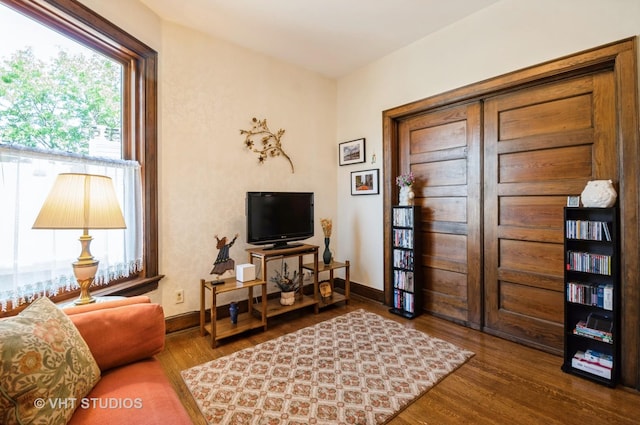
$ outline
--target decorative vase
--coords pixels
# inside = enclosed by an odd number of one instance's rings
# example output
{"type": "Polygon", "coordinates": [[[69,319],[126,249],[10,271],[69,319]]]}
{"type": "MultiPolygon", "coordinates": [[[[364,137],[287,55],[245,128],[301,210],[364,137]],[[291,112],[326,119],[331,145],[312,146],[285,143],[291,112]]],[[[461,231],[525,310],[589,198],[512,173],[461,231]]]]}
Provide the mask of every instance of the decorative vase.
{"type": "Polygon", "coordinates": [[[238,314],[238,306],[236,302],[231,302],[229,306],[229,310],[231,322],[233,324],[237,324],[238,314]]]}
{"type": "Polygon", "coordinates": [[[289,306],[294,304],[295,300],[295,291],[292,291],[288,292],[281,292],[280,303],[282,305],[289,306]]]}
{"type": "Polygon", "coordinates": [[[399,205],[402,206],[408,206],[413,205],[413,200],[415,196],[412,185],[406,185],[400,187],[399,201],[399,205]]]}
{"type": "Polygon", "coordinates": [[[605,208],[613,206],[616,202],[617,194],[614,188],[611,180],[594,180],[588,182],[581,194],[582,203],[584,207],[588,207],[605,208]]]}
{"type": "Polygon", "coordinates": [[[326,237],[324,238],[325,248],[323,254],[323,261],[325,265],[329,265],[331,263],[332,255],[329,249],[330,238],[326,237]]]}

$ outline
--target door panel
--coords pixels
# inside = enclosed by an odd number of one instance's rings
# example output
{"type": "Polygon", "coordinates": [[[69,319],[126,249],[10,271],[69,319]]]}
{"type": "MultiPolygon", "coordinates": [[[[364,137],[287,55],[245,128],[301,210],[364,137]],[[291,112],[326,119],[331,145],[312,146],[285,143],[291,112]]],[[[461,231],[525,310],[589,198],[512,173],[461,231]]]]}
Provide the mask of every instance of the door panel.
{"type": "Polygon", "coordinates": [[[412,171],[417,178],[415,203],[422,206],[423,288],[424,310],[477,328],[481,326],[482,313],[481,266],[481,194],[480,190],[481,136],[481,110],[479,102],[448,108],[409,118],[398,124],[400,162],[400,172],[412,171]]]}
{"type": "Polygon", "coordinates": [[[485,330],[554,352],[561,352],[563,347],[562,327],[563,323],[563,210],[568,195],[579,195],[589,179],[614,179],[617,174],[614,103],[607,90],[614,81],[610,71],[555,83],[542,85],[487,99],[484,106],[484,268],[485,330]]]}

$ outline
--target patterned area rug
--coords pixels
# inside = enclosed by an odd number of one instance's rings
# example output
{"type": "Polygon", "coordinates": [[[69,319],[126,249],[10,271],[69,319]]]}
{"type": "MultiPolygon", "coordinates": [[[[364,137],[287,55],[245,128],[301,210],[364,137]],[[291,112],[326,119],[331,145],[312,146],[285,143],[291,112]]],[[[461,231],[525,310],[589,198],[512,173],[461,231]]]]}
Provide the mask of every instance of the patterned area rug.
{"type": "Polygon", "coordinates": [[[181,372],[183,378],[209,424],[381,424],[387,422],[401,410],[470,358],[474,353],[364,310],[352,312],[181,372]]]}

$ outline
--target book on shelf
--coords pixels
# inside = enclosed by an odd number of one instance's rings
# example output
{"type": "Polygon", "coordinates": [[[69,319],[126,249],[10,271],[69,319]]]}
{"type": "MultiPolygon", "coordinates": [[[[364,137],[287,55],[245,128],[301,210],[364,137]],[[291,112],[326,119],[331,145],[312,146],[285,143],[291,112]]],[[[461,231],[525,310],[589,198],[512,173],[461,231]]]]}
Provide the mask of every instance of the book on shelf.
{"type": "Polygon", "coordinates": [[[572,367],[592,374],[606,379],[611,379],[612,373],[612,367],[607,367],[602,364],[597,360],[593,362],[591,356],[587,357],[584,351],[577,351],[572,359],[572,367]]]}
{"type": "Polygon", "coordinates": [[[587,321],[579,321],[576,325],[574,330],[574,334],[605,342],[609,343],[613,343],[613,335],[611,331],[601,330],[593,328],[588,326],[587,321]]]}
{"type": "Polygon", "coordinates": [[[602,308],[608,310],[613,310],[613,292],[614,290],[613,285],[606,285],[603,289],[603,304],[602,308]]]}
{"type": "Polygon", "coordinates": [[[584,356],[586,360],[591,362],[596,363],[604,367],[613,368],[613,356],[607,354],[601,353],[591,349],[587,349],[584,353],[584,356]]]}

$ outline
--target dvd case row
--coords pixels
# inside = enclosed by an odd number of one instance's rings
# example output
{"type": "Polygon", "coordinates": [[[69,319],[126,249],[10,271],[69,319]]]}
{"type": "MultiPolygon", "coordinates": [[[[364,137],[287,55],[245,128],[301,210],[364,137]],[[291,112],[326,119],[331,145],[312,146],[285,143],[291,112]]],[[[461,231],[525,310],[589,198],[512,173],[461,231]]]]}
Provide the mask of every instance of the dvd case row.
{"type": "Polygon", "coordinates": [[[413,249],[413,238],[414,234],[412,229],[393,229],[393,243],[395,247],[400,247],[409,249],[413,249]]]}
{"type": "Polygon", "coordinates": [[[613,294],[614,288],[612,284],[583,283],[581,282],[568,282],[566,287],[567,289],[567,301],[580,304],[595,306],[608,310],[613,310],[613,294]]]}
{"type": "Polygon", "coordinates": [[[394,290],[394,307],[411,313],[415,312],[415,304],[414,306],[415,299],[414,294],[406,292],[399,290],[394,290]]]}
{"type": "Polygon", "coordinates": [[[402,227],[413,227],[414,221],[413,212],[413,208],[393,208],[393,226],[402,227]]]}
{"type": "Polygon", "coordinates": [[[605,275],[611,275],[611,257],[607,255],[572,251],[567,251],[567,270],[574,271],[605,275]]]}
{"type": "Polygon", "coordinates": [[[413,269],[414,261],[413,255],[413,251],[397,249],[394,249],[393,255],[394,257],[393,266],[397,268],[409,269],[413,269]]]}
{"type": "Polygon", "coordinates": [[[398,270],[394,270],[394,288],[406,291],[413,292],[414,290],[414,274],[412,271],[398,270]]]}
{"type": "Polygon", "coordinates": [[[611,236],[608,223],[602,221],[566,220],[566,238],[572,239],[602,241],[604,240],[611,241],[611,236]]]}

